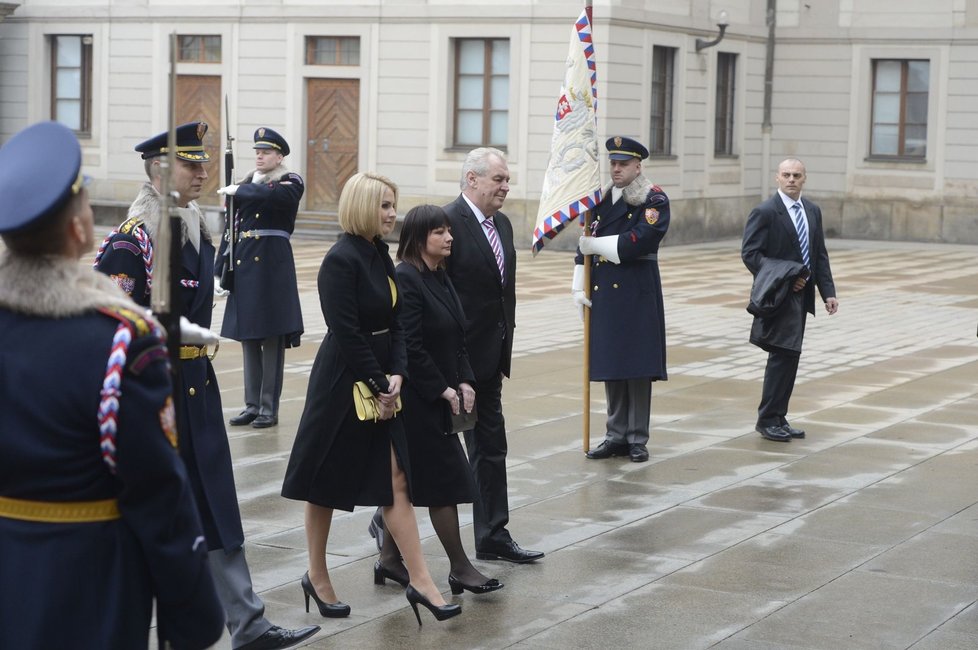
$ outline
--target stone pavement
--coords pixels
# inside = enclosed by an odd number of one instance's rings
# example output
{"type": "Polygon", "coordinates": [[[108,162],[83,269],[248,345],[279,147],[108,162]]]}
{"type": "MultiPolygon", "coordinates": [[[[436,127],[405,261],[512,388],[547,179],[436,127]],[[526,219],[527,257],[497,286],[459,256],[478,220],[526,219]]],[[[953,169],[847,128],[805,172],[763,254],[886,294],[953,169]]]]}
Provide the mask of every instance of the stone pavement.
{"type": "MultiPolygon", "coordinates": [[[[464,605],[462,616],[440,624],[424,610],[420,630],[399,586],[372,584],[375,549],[366,531],[371,508],[335,515],[328,559],[337,594],[354,610],[348,619],[331,620],[305,613],[298,580],[306,568],[302,506],[278,495],[305,395],[309,369],[325,330],[315,289],[317,270],[328,243],[295,241],[306,330],[301,348],[289,351],[280,425],[268,430],[229,428],[250,564],[271,621],[288,626],[319,623],[324,629],[307,648],[674,648],[767,649],[912,648],[921,649],[978,648],[978,247],[830,240],[829,249],[840,300],[840,313],[810,319],[791,414],[793,424],[806,429],[809,437],[786,444],[765,441],[752,431],[766,354],[746,342],[751,320],[744,308],[751,278],[739,259],[739,241],[667,247],[660,252],[668,329],[669,381],[654,385],[651,462],[587,461],[582,454],[581,325],[569,296],[572,256],[545,250],[535,260],[520,252],[514,371],[503,392],[509,435],[510,529],[522,546],[548,553],[535,565],[477,562],[482,570],[507,585],[491,595],[451,597],[464,605]]],[[[216,360],[228,418],[242,408],[241,348],[228,340],[216,360]]],[[[423,510],[417,512],[432,573],[447,591],[447,561],[423,510]]],[[[593,445],[603,437],[603,388],[592,384],[591,427],[593,445]]],[[[463,539],[472,554],[470,508],[462,507],[463,539]]],[[[622,345],[638,335],[622,322],[622,345]]]]}

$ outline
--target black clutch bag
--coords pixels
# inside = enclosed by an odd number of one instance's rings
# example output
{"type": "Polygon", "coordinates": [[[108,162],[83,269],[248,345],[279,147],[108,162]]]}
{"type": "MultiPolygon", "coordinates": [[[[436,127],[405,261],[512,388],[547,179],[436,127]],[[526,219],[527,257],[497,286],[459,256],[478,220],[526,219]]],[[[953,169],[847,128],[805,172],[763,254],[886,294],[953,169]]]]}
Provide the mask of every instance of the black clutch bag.
{"type": "Polygon", "coordinates": [[[446,431],[446,435],[450,435],[455,434],[473,429],[477,421],[477,411],[474,403],[472,411],[468,413],[464,412],[464,408],[460,408],[460,414],[454,415],[449,407],[450,421],[450,426],[448,431],[446,431]]]}

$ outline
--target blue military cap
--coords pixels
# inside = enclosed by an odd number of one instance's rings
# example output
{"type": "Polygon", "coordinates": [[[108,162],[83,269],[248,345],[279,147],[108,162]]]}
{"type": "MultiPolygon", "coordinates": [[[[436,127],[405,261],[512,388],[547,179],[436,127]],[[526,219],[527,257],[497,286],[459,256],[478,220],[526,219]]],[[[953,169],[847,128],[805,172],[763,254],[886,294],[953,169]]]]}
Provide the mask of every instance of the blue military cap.
{"type": "Polygon", "coordinates": [[[606,146],[608,150],[610,160],[630,160],[634,158],[641,160],[648,158],[649,153],[645,146],[644,146],[634,139],[618,136],[607,139],[606,146]]]}
{"type": "MultiPolygon", "coordinates": [[[[175,156],[180,159],[191,162],[208,162],[210,158],[204,148],[203,139],[208,129],[208,125],[203,122],[192,122],[176,127],[176,149],[175,156]]],[[[134,151],[141,152],[143,160],[168,154],[168,132],[163,132],[137,145],[134,151]]]]}
{"type": "Polygon", "coordinates": [[[276,149],[284,156],[289,155],[290,151],[289,145],[281,135],[272,129],[267,127],[259,127],[254,134],[254,149],[276,149]]]}
{"type": "Polygon", "coordinates": [[[64,206],[71,197],[79,192],[89,179],[81,174],[81,149],[75,133],[61,123],[51,121],[33,124],[14,135],[0,150],[0,233],[14,233],[42,223],[47,216],[54,214],[64,206]]]}

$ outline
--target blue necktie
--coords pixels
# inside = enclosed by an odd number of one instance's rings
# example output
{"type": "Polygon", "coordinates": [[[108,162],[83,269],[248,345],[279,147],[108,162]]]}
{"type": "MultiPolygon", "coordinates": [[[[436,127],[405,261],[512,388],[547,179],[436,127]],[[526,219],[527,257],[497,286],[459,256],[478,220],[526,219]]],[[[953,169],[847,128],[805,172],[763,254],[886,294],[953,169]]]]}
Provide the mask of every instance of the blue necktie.
{"type": "Polygon", "coordinates": [[[802,211],[800,202],[796,202],[791,206],[794,212],[794,221],[805,266],[810,268],[810,259],[808,229],[807,221],[802,211]]]}

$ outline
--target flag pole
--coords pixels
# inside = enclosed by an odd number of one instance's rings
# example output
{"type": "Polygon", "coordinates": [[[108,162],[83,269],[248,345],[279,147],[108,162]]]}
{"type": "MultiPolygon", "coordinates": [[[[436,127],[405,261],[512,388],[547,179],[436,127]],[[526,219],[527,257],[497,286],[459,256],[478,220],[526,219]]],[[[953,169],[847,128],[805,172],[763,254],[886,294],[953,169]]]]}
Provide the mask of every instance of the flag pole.
{"type": "MultiPolygon", "coordinates": [[[[589,365],[590,355],[590,332],[591,308],[586,306],[583,310],[584,317],[583,330],[584,343],[583,350],[583,415],[582,419],[583,437],[583,452],[588,453],[590,445],[590,369],[589,365]]],[[[591,255],[584,255],[584,287],[585,295],[590,301],[591,293],[591,255]]],[[[584,233],[589,235],[591,222],[592,209],[585,212],[584,227],[584,233]]],[[[590,9],[589,14],[592,21],[592,40],[593,38],[593,15],[592,0],[585,0],[585,8],[590,9]]]]}

